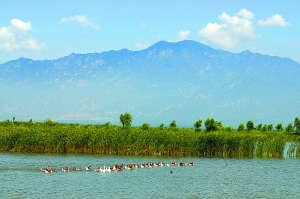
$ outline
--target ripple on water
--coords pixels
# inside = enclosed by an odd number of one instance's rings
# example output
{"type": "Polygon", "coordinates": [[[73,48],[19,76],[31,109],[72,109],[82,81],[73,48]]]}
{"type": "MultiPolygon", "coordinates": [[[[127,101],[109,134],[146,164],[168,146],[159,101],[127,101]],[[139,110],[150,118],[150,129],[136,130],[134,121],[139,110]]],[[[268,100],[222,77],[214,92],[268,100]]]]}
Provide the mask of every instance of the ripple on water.
{"type": "Polygon", "coordinates": [[[0,153],[0,180],[1,178],[0,198],[150,198],[154,197],[167,198],[286,198],[298,198],[300,194],[299,183],[300,185],[300,177],[299,159],[238,159],[204,158],[186,157],[188,158],[137,157],[101,156],[79,155],[60,155],[20,154],[0,153]],[[196,166],[192,167],[160,167],[129,170],[125,170],[120,172],[102,173],[92,171],[62,172],[60,169],[66,166],[80,166],[83,168],[91,163],[95,169],[98,166],[121,164],[165,161],[169,162],[172,160],[190,162],[188,161],[195,161],[196,166]],[[59,170],[51,174],[46,174],[38,171],[41,167],[45,167],[47,164],[55,167],[59,170]]]}

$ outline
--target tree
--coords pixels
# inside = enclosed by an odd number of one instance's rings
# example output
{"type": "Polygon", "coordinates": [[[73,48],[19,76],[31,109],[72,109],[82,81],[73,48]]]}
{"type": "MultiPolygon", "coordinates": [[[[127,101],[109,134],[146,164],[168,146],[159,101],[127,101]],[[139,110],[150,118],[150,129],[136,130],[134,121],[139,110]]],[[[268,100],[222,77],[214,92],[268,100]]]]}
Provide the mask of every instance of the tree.
{"type": "Polygon", "coordinates": [[[272,131],[273,129],[273,124],[269,124],[267,125],[268,131],[272,131]]]}
{"type": "Polygon", "coordinates": [[[238,131],[244,131],[245,130],[245,126],[242,122],[238,127],[238,131]]]}
{"type": "Polygon", "coordinates": [[[199,121],[198,119],[194,125],[196,131],[199,131],[202,125],[202,119],[199,119],[199,121]]]}
{"type": "Polygon", "coordinates": [[[44,122],[46,126],[54,126],[55,125],[55,121],[54,123],[50,118],[46,118],[46,120],[44,122]]]}
{"type": "Polygon", "coordinates": [[[255,128],[260,131],[262,130],[262,124],[260,124],[255,128]]]}
{"type": "Polygon", "coordinates": [[[262,126],[262,131],[266,131],[264,132],[268,131],[268,125],[266,124],[264,124],[263,128],[262,126]]]}
{"type": "Polygon", "coordinates": [[[250,131],[254,129],[254,124],[252,120],[249,120],[246,125],[248,131],[250,131]]]}
{"type": "Polygon", "coordinates": [[[13,118],[13,124],[15,121],[15,115],[13,118]]]}
{"type": "Polygon", "coordinates": [[[33,123],[32,119],[30,119],[28,123],[30,125],[34,124],[33,123]]]}
{"type": "Polygon", "coordinates": [[[120,122],[122,123],[123,127],[127,126],[125,127],[130,127],[132,122],[132,115],[126,112],[125,114],[121,114],[120,117],[120,122]]]}
{"type": "Polygon", "coordinates": [[[110,128],[111,123],[109,122],[105,123],[104,126],[108,128],[109,126],[110,128]]]}
{"type": "Polygon", "coordinates": [[[230,126],[226,126],[222,128],[225,129],[223,130],[230,132],[232,131],[232,127],[230,126]]]}
{"type": "Polygon", "coordinates": [[[164,124],[163,123],[159,125],[159,128],[163,129],[164,128],[164,124]]]}
{"type": "Polygon", "coordinates": [[[293,134],[294,129],[293,125],[291,124],[293,123],[289,123],[287,127],[285,129],[286,132],[291,134],[292,132],[293,134]]]}
{"type": "Polygon", "coordinates": [[[296,133],[299,134],[300,134],[300,118],[296,117],[294,123],[294,128],[296,129],[296,133]]]}
{"type": "Polygon", "coordinates": [[[206,131],[208,132],[215,131],[218,129],[217,124],[213,118],[207,118],[207,120],[205,122],[206,131]]]}
{"type": "Polygon", "coordinates": [[[275,128],[278,130],[276,131],[282,131],[283,130],[283,126],[282,123],[278,123],[275,128]]]}
{"type": "Polygon", "coordinates": [[[215,124],[217,128],[217,130],[219,130],[223,129],[222,122],[220,121],[221,122],[215,121],[215,124]]]}
{"type": "Polygon", "coordinates": [[[140,127],[145,130],[151,129],[150,128],[150,124],[149,123],[145,123],[140,127]]]}
{"type": "Polygon", "coordinates": [[[177,126],[176,121],[174,120],[170,123],[169,127],[172,128],[176,128],[177,126]]]}

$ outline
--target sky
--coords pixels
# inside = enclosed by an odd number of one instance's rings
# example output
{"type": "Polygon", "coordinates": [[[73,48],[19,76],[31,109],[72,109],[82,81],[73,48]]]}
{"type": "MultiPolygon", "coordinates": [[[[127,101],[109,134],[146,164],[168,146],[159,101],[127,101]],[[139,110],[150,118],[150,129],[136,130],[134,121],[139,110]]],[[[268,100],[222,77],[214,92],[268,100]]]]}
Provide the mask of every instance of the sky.
{"type": "Polygon", "coordinates": [[[162,40],[171,42],[175,42],[187,39],[200,42],[214,48],[235,52],[240,52],[246,50],[259,53],[290,58],[300,63],[300,45],[299,0],[284,1],[280,0],[251,1],[247,0],[184,0],[160,1],[156,0],[148,1],[129,0],[125,1],[117,0],[91,0],[81,1],[77,0],[67,1],[54,0],[50,1],[16,0],[0,0],[0,64],[23,57],[35,60],[55,59],[74,53],[90,53],[121,49],[138,50],[144,49],[162,40]]]}

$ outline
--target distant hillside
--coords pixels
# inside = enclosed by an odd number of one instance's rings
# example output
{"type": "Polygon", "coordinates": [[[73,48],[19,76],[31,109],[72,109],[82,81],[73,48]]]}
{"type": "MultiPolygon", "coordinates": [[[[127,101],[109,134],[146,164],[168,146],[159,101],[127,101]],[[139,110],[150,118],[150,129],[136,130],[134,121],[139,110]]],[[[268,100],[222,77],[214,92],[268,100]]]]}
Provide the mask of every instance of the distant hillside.
{"type": "Polygon", "coordinates": [[[192,127],[195,121],[200,118],[204,119],[212,117],[226,125],[236,126],[240,123],[245,123],[250,119],[254,121],[255,125],[259,123],[284,123],[293,122],[295,117],[300,115],[300,96],[299,89],[300,65],[291,59],[283,58],[244,51],[240,53],[233,53],[215,49],[194,41],[188,40],[174,43],[161,41],[146,49],[139,51],[130,51],[126,49],[99,53],[79,54],[74,54],[54,60],[42,60],[38,61],[22,58],[10,61],[0,65],[0,121],[15,116],[17,120],[27,120],[42,121],[50,117],[53,121],[67,122],[102,123],[109,122],[119,124],[119,115],[124,112],[130,112],[133,116],[133,125],[139,126],[146,122],[154,126],[163,123],[168,126],[172,120],[176,120],[178,125],[192,127]]]}

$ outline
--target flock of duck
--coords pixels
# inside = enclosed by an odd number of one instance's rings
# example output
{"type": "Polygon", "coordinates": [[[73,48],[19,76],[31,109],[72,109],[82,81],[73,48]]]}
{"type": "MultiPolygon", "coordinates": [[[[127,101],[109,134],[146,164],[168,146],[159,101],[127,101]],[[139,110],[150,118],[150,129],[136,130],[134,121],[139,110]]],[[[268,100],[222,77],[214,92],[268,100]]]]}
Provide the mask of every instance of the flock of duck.
{"type": "MultiPolygon", "coordinates": [[[[130,170],[141,168],[151,168],[155,167],[172,166],[170,167],[179,166],[195,166],[194,161],[189,163],[181,162],[177,164],[175,161],[171,161],[170,163],[162,162],[153,163],[153,162],[148,163],[136,164],[126,164],[128,165],[121,164],[117,164],[110,166],[98,167],[98,168],[94,170],[96,172],[103,172],[121,171],[125,169],[130,170]]],[[[81,171],[83,170],[82,167],[65,167],[61,169],[64,172],[81,171]]],[[[45,168],[41,168],[40,171],[45,173],[49,173],[56,172],[56,170],[54,167],[50,166],[46,166],[45,168]]],[[[87,171],[94,171],[91,164],[84,169],[87,171]]]]}

